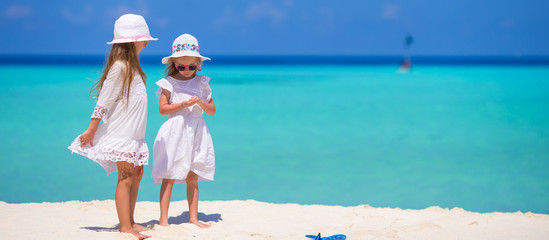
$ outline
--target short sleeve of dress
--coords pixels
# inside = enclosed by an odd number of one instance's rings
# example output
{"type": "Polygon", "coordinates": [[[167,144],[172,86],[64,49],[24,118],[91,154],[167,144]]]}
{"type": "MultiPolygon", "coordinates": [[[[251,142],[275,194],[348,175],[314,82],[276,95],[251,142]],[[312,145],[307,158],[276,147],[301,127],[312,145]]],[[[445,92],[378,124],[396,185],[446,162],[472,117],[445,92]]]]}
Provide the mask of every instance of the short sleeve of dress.
{"type": "Polygon", "coordinates": [[[163,78],[156,82],[156,83],[159,87],[159,88],[156,93],[156,95],[160,100],[160,97],[162,93],[162,89],[164,89],[168,90],[168,91],[173,93],[173,87],[171,83],[165,78],[163,78]]]}
{"type": "Polygon", "coordinates": [[[201,88],[202,98],[206,100],[206,102],[209,102],[212,98],[212,90],[209,83],[210,79],[210,77],[204,76],[202,76],[201,83],[201,88]]]}
{"type": "Polygon", "coordinates": [[[104,81],[98,97],[98,100],[91,118],[98,118],[103,120],[103,122],[106,122],[106,118],[102,118],[109,113],[117,99],[120,97],[121,93],[123,80],[122,79],[122,68],[124,67],[122,62],[116,62],[110,69],[104,81]]]}

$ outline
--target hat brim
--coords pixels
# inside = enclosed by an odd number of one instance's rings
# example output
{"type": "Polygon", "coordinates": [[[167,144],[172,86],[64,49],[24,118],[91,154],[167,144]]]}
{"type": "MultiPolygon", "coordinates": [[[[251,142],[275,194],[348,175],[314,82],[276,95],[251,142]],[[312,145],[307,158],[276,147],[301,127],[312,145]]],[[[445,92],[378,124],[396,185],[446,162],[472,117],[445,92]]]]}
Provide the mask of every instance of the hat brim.
{"type": "Polygon", "coordinates": [[[172,58],[185,57],[183,56],[197,57],[201,58],[202,61],[208,60],[212,60],[210,58],[206,57],[203,56],[198,53],[194,52],[182,51],[184,52],[177,52],[169,56],[162,58],[161,62],[164,64],[167,64],[169,59],[172,58]]]}
{"type": "Polygon", "coordinates": [[[113,41],[109,42],[106,43],[108,44],[125,43],[133,42],[146,41],[157,41],[158,39],[159,38],[147,37],[143,37],[145,38],[134,39],[128,38],[114,39],[113,41]]]}

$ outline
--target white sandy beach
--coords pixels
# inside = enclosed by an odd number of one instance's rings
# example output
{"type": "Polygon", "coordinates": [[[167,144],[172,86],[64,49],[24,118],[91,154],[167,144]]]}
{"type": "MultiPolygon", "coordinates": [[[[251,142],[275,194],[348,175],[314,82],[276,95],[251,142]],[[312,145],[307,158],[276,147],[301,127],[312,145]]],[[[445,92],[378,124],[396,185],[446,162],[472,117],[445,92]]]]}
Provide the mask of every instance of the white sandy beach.
{"type": "MultiPolygon", "coordinates": [[[[408,210],[385,208],[375,208],[365,205],[351,207],[289,204],[272,204],[250,200],[245,201],[201,201],[199,207],[199,220],[212,224],[210,229],[201,229],[188,223],[187,201],[172,202],[170,210],[170,227],[163,227],[156,225],[159,212],[158,202],[137,202],[135,221],[156,229],[144,233],[153,236],[149,239],[306,239],[305,234],[317,235],[320,231],[324,237],[336,234],[345,234],[348,239],[496,239],[549,239],[549,215],[528,213],[476,213],[457,208],[453,209],[442,209],[438,207],[432,207],[422,210],[408,210]]],[[[86,240],[99,239],[134,239],[132,235],[117,233],[117,217],[113,200],[84,202],[74,201],[58,203],[38,203],[10,204],[0,201],[0,210],[2,217],[0,224],[0,239],[6,240],[37,239],[49,240],[70,239],[86,240]]]]}

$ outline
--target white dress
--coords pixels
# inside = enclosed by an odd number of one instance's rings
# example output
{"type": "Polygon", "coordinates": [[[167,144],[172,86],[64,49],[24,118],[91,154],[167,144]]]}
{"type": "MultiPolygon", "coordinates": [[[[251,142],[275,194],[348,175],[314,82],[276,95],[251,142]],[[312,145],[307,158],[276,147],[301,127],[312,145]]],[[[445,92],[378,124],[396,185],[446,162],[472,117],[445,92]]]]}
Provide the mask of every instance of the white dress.
{"type": "Polygon", "coordinates": [[[95,109],[91,117],[94,118],[101,118],[103,122],[97,129],[93,142],[93,148],[89,144],[81,148],[79,136],[76,138],[68,148],[74,153],[87,157],[101,165],[107,172],[107,174],[117,171],[116,162],[123,161],[132,163],[136,166],[148,165],[149,151],[145,139],[145,135],[147,119],[147,96],[145,84],[139,73],[133,78],[130,90],[129,102],[127,103],[125,91],[122,94],[122,74],[125,70],[125,63],[118,61],[110,69],[101,89],[95,109]]]}
{"type": "MultiPolygon", "coordinates": [[[[206,124],[202,116],[204,112],[198,104],[196,104],[190,107],[184,108],[172,114],[169,114],[165,123],[160,128],[153,147],[153,163],[152,176],[156,184],[161,184],[162,179],[175,179],[175,183],[184,183],[189,172],[191,171],[198,175],[198,181],[211,181],[214,179],[215,167],[215,157],[213,145],[210,133],[206,124]]],[[[196,96],[207,102],[211,101],[212,93],[209,83],[210,78],[205,76],[197,75],[193,79],[187,80],[177,80],[171,77],[164,78],[155,83],[160,87],[156,94],[160,99],[162,89],[168,90],[170,94],[169,104],[178,103],[188,100],[191,96],[196,96]]]]}

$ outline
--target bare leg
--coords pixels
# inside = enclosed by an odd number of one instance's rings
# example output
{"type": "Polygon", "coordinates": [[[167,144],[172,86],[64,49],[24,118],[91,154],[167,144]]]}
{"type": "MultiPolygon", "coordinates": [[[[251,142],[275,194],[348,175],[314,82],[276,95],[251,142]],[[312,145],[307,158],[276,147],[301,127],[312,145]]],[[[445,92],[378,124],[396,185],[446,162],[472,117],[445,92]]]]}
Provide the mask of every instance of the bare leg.
{"type": "Polygon", "coordinates": [[[132,226],[132,228],[136,231],[140,232],[142,231],[153,230],[153,229],[145,227],[135,223],[134,218],[134,214],[138,193],[139,189],[139,185],[143,175],[143,166],[139,166],[134,168],[134,171],[132,177],[132,185],[130,191],[130,219],[132,226]]]}
{"type": "Polygon", "coordinates": [[[159,225],[163,226],[167,226],[169,225],[168,220],[168,212],[171,196],[172,191],[175,180],[173,179],[163,179],[162,182],[160,193],[160,209],[161,211],[159,221],[159,225]]]}
{"type": "Polygon", "coordinates": [[[198,201],[199,197],[198,184],[198,176],[193,172],[189,172],[186,179],[187,187],[187,197],[189,208],[189,223],[195,224],[196,225],[201,228],[208,228],[211,226],[198,221],[198,201]]]}
{"type": "Polygon", "coordinates": [[[146,235],[141,234],[133,229],[132,225],[133,219],[131,208],[131,193],[132,185],[134,178],[134,168],[133,164],[126,162],[117,162],[118,174],[118,181],[115,194],[115,201],[120,225],[119,232],[129,233],[133,235],[139,239],[145,239],[151,237],[146,235]]]}

